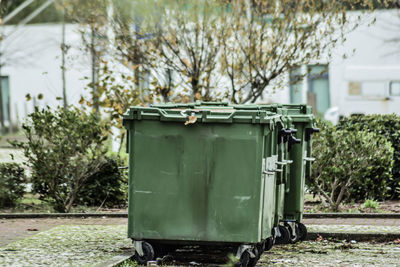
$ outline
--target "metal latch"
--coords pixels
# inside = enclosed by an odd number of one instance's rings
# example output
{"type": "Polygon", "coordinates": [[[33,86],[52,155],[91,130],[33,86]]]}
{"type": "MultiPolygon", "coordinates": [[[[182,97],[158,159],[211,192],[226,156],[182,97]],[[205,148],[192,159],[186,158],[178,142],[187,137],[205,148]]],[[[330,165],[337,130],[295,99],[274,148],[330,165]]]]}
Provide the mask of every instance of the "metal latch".
{"type": "Polygon", "coordinates": [[[263,175],[264,174],[272,175],[275,174],[275,171],[273,170],[269,170],[267,171],[263,171],[263,175]]]}
{"type": "Polygon", "coordinates": [[[307,161],[311,161],[311,162],[316,160],[314,159],[316,158],[310,157],[304,157],[304,160],[307,161]]]}
{"type": "Polygon", "coordinates": [[[284,160],[281,162],[276,162],[277,165],[285,165],[293,163],[293,160],[284,160]]]}

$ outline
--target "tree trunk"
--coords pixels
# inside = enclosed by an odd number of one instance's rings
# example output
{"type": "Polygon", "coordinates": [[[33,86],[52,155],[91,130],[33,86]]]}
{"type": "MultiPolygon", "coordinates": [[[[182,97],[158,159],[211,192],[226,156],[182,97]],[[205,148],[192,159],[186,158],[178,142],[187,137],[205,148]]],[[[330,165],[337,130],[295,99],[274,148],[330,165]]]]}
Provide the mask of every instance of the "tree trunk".
{"type": "Polygon", "coordinates": [[[92,75],[92,96],[93,108],[97,116],[99,117],[99,99],[97,85],[98,80],[97,76],[98,72],[98,57],[95,46],[95,30],[93,24],[91,27],[91,46],[90,44],[91,50],[91,57],[92,63],[91,61],[92,75]]]}
{"type": "MultiPolygon", "coordinates": [[[[0,131],[3,135],[5,133],[4,116],[4,112],[2,90],[2,77],[1,72],[2,62],[0,61],[0,131]]],[[[2,55],[0,51],[0,59],[2,55]]]]}
{"type": "Polygon", "coordinates": [[[65,74],[66,70],[65,63],[65,57],[67,50],[67,48],[65,42],[65,10],[62,24],[62,42],[61,46],[62,56],[62,63],[61,67],[62,75],[62,85],[63,101],[63,105],[64,109],[67,109],[68,103],[67,104],[66,85],[66,78],[65,74]]]}

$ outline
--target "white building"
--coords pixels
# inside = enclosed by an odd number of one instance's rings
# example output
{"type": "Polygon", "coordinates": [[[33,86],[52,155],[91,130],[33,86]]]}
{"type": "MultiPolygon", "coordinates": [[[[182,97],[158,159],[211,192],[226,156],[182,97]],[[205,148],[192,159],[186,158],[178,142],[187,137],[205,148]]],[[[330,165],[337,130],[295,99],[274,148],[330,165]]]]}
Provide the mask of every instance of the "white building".
{"type": "MultiPolygon", "coordinates": [[[[3,110],[6,123],[15,122],[18,117],[20,122],[34,109],[34,105],[40,106],[44,106],[48,105],[54,107],[63,104],[62,97],[61,49],[62,29],[61,24],[36,24],[32,25],[28,25],[18,28],[15,26],[0,26],[0,32],[5,38],[0,44],[0,64],[2,64],[1,73],[3,104],[3,110]],[[31,96],[33,100],[25,101],[27,93],[31,96]],[[39,94],[43,95],[43,99],[39,99],[39,94]]],[[[81,50],[81,39],[77,25],[66,25],[66,43],[70,48],[67,53],[66,62],[66,78],[67,98],[68,104],[78,104],[81,95],[87,95],[89,90],[83,90],[88,83],[83,77],[90,77],[90,58],[85,51],[81,50]]]]}
{"type": "MultiPolygon", "coordinates": [[[[347,35],[347,41],[334,50],[331,62],[321,62],[317,64],[303,67],[298,71],[306,74],[306,68],[310,68],[311,74],[302,82],[285,89],[272,97],[276,101],[281,101],[289,103],[310,103],[315,102],[318,112],[325,113],[330,107],[336,107],[340,115],[347,116],[351,114],[370,114],[377,113],[386,114],[395,113],[400,114],[400,13],[396,10],[386,10],[384,11],[377,11],[370,15],[369,22],[372,16],[376,17],[376,23],[369,27],[366,23],[347,35]],[[391,42],[387,41],[397,38],[399,42],[391,42]],[[348,55],[344,59],[343,55],[348,55]]],[[[297,75],[294,71],[291,76],[297,75]]],[[[358,13],[352,13],[354,17],[358,13]]]]}
{"type": "MultiPolygon", "coordinates": [[[[390,43],[386,40],[400,37],[400,17],[396,10],[375,11],[377,21],[373,26],[362,25],[348,35],[345,43],[334,50],[331,62],[321,62],[315,65],[302,67],[297,71],[305,73],[307,68],[311,68],[311,73],[306,80],[283,90],[272,96],[271,100],[284,103],[315,103],[319,113],[323,113],[331,107],[337,107],[340,115],[349,115],[355,113],[400,113],[400,43],[390,43]],[[324,75],[313,75],[322,71],[324,75]],[[342,58],[344,54],[348,55],[347,59],[342,58]]],[[[62,94],[61,63],[61,34],[62,28],[60,24],[41,24],[39,25],[28,25],[16,30],[14,26],[0,26],[0,32],[9,37],[2,41],[0,49],[1,53],[0,64],[6,64],[1,68],[3,95],[3,110],[6,120],[16,121],[18,116],[21,122],[25,116],[33,110],[34,105],[42,106],[46,105],[53,106],[62,105],[62,100],[57,100],[62,94]],[[35,101],[26,102],[25,95],[31,94],[35,101]],[[38,99],[38,94],[43,94],[43,100],[38,99]]],[[[88,90],[84,90],[89,81],[83,77],[90,77],[90,57],[87,52],[81,50],[81,39],[77,25],[66,25],[66,43],[71,46],[67,55],[67,93],[68,103],[77,105],[81,95],[89,96],[88,90]]],[[[292,78],[297,74],[293,71],[292,78]]]]}

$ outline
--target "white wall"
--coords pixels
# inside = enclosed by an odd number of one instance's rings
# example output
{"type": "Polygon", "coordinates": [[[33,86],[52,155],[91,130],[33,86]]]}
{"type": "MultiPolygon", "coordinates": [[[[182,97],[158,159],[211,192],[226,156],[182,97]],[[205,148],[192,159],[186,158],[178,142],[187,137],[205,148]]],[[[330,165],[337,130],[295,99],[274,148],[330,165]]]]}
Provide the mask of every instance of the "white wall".
{"type": "MultiPolygon", "coordinates": [[[[383,114],[394,113],[400,114],[400,97],[389,96],[389,81],[400,81],[400,40],[396,43],[391,43],[386,40],[394,38],[400,38],[400,16],[399,11],[393,10],[386,10],[384,11],[377,11],[372,14],[368,14],[364,21],[371,21],[372,17],[376,17],[376,23],[370,26],[365,23],[347,35],[347,40],[341,45],[335,48],[333,52],[333,58],[328,62],[319,62],[323,64],[329,63],[329,76],[331,107],[338,107],[340,115],[349,115],[353,113],[361,113],[366,114],[379,113],[383,114]],[[372,81],[385,83],[383,96],[379,97],[363,96],[353,96],[349,95],[349,81],[364,82],[372,81]],[[345,53],[348,58],[342,58],[345,53]]],[[[276,95],[276,102],[290,102],[289,89],[285,88],[284,92],[280,92],[280,96],[276,95]]],[[[358,16],[361,12],[351,12],[348,17],[358,16]]],[[[303,99],[306,102],[306,93],[304,90],[303,99]]],[[[307,83],[305,82],[302,89],[307,88],[307,83]]]]}
{"type": "Polygon", "coordinates": [[[337,49],[337,54],[343,54],[343,52],[350,54],[353,49],[356,49],[354,55],[344,60],[338,56],[334,58],[330,65],[330,83],[332,106],[338,106],[340,115],[348,115],[352,113],[362,113],[366,114],[379,113],[385,114],[392,113],[396,113],[400,114],[400,98],[390,96],[388,90],[388,85],[391,80],[400,80],[400,40],[396,43],[391,43],[386,40],[400,37],[400,16],[399,12],[395,10],[390,11],[381,11],[375,12],[376,19],[376,23],[370,27],[363,25],[355,31],[348,35],[347,42],[341,47],[337,49]],[[349,95],[348,85],[350,81],[377,81],[385,83],[384,96],[380,97],[354,96],[349,95]]]}
{"type": "MultiPolygon", "coordinates": [[[[378,22],[371,26],[363,25],[348,35],[345,43],[335,49],[329,67],[331,106],[338,106],[340,114],[347,115],[353,113],[400,113],[400,97],[387,97],[376,98],[356,97],[348,95],[348,81],[362,81],[375,80],[387,82],[386,88],[390,80],[400,80],[400,42],[390,44],[384,40],[400,36],[400,17],[397,11],[391,10],[374,12],[378,22]],[[341,58],[345,53],[350,56],[346,59],[341,58]],[[399,53],[389,53],[397,50],[399,53]],[[355,54],[351,52],[355,49],[355,54]]],[[[49,105],[53,107],[62,104],[62,100],[55,99],[62,96],[61,63],[61,32],[62,28],[60,24],[41,24],[24,26],[16,31],[14,26],[0,26],[0,32],[7,35],[15,31],[10,37],[1,42],[0,50],[3,54],[1,60],[6,60],[6,66],[1,69],[2,74],[10,77],[11,109],[11,114],[14,121],[18,109],[20,120],[33,110],[33,101],[26,102],[25,95],[37,96],[41,92],[44,96],[44,100],[36,100],[39,106],[49,105]]],[[[81,50],[81,39],[77,25],[66,25],[66,43],[72,46],[67,55],[67,91],[68,103],[77,105],[81,95],[89,96],[88,90],[82,90],[89,81],[82,79],[86,76],[90,78],[90,59],[88,54],[81,50]]],[[[288,87],[273,94],[267,94],[258,102],[274,102],[289,103],[290,99],[288,87]]],[[[306,102],[306,94],[304,90],[303,95],[306,102]]],[[[306,81],[302,88],[307,88],[306,81]]],[[[353,13],[349,16],[359,15],[357,13],[353,13]]],[[[370,14],[368,20],[372,19],[370,14]]]]}
{"type": "MultiPolygon", "coordinates": [[[[0,30],[6,37],[1,44],[0,50],[4,56],[0,59],[5,65],[1,71],[2,76],[9,76],[10,86],[10,94],[11,116],[15,122],[17,110],[20,120],[33,110],[33,101],[26,102],[25,94],[29,94],[36,97],[41,93],[45,97],[41,100],[37,100],[37,106],[43,106],[48,105],[52,107],[63,104],[62,100],[56,100],[57,97],[62,97],[61,60],[61,51],[60,47],[61,41],[62,28],[61,24],[38,24],[34,25],[28,25],[18,29],[14,26],[1,26],[0,30]]],[[[76,25],[66,25],[66,44],[71,46],[67,55],[66,75],[67,83],[67,98],[69,104],[78,104],[81,94],[89,94],[83,89],[88,82],[82,78],[86,76],[90,77],[90,70],[89,57],[85,52],[80,50],[81,44],[81,38],[76,25]]]]}

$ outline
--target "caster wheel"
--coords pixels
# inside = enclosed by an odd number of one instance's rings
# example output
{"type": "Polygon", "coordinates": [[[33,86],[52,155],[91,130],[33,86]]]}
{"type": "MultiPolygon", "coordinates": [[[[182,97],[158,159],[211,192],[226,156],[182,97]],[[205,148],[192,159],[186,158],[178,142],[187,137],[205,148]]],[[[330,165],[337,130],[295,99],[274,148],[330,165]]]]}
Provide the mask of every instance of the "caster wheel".
{"type": "Polygon", "coordinates": [[[248,251],[244,251],[241,256],[240,260],[233,266],[238,267],[247,267],[249,263],[250,257],[250,255],[248,251]]]}
{"type": "Polygon", "coordinates": [[[284,226],[280,225],[279,227],[279,231],[281,235],[282,236],[276,237],[276,244],[288,244],[290,241],[290,233],[288,229],[284,226]]]}
{"type": "Polygon", "coordinates": [[[290,234],[289,239],[289,243],[292,243],[293,244],[297,242],[298,240],[299,242],[299,231],[297,223],[296,223],[294,224],[293,224],[295,228],[295,230],[294,228],[295,234],[293,234],[293,230],[291,225],[289,224],[285,224],[285,225],[289,231],[290,234]]]}
{"type": "Polygon", "coordinates": [[[268,251],[273,247],[274,243],[274,239],[273,237],[269,237],[269,239],[268,237],[265,243],[265,246],[264,251],[268,251]]]}
{"type": "Polygon", "coordinates": [[[250,267],[254,267],[258,261],[260,257],[260,253],[257,247],[255,247],[252,252],[256,256],[253,258],[249,257],[249,261],[247,266],[250,267]]]}
{"type": "Polygon", "coordinates": [[[265,250],[266,243],[265,241],[263,242],[256,245],[256,246],[258,250],[260,257],[262,254],[265,250]]]}
{"type": "Polygon", "coordinates": [[[153,260],[155,255],[154,252],[153,248],[150,244],[146,242],[142,242],[142,246],[143,254],[141,257],[139,254],[135,253],[135,258],[139,265],[146,265],[147,262],[153,260]]]}
{"type": "Polygon", "coordinates": [[[306,240],[307,234],[307,229],[305,225],[299,222],[297,223],[296,223],[298,227],[296,228],[298,228],[299,236],[299,240],[304,241],[306,240]]]}
{"type": "Polygon", "coordinates": [[[163,258],[166,254],[167,256],[168,252],[167,247],[162,245],[163,244],[153,244],[154,258],[163,258]]]}

